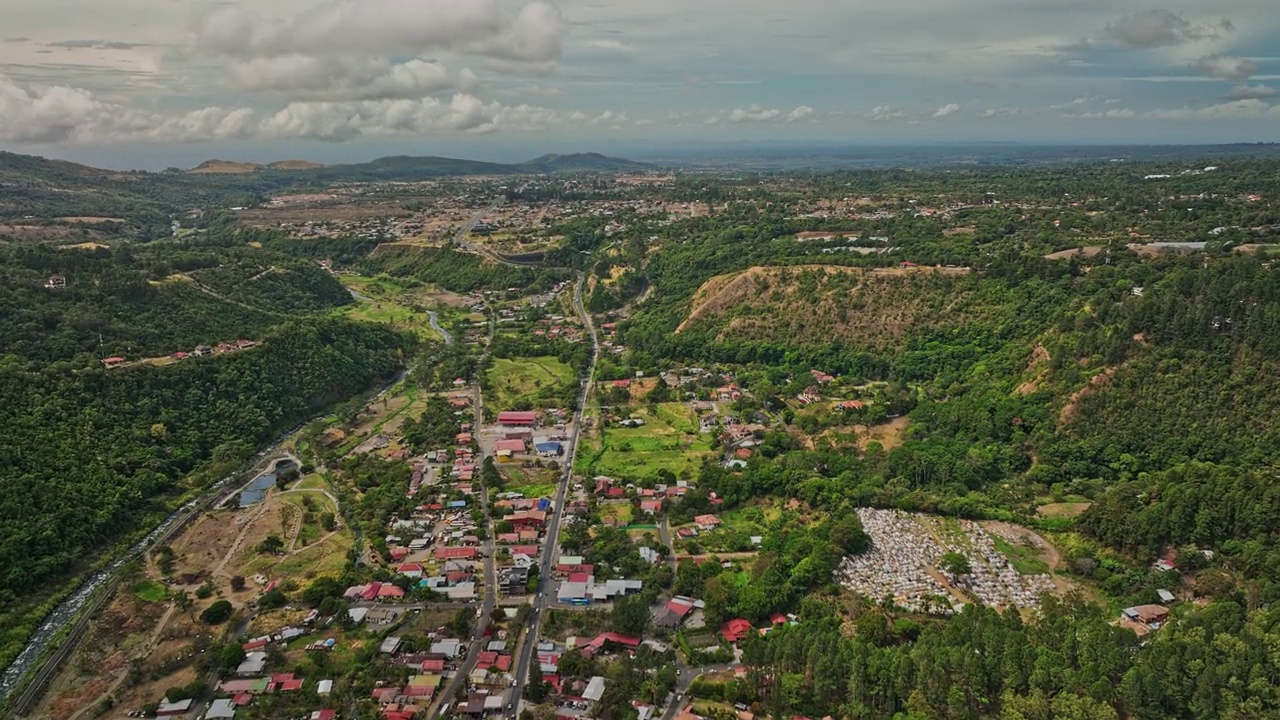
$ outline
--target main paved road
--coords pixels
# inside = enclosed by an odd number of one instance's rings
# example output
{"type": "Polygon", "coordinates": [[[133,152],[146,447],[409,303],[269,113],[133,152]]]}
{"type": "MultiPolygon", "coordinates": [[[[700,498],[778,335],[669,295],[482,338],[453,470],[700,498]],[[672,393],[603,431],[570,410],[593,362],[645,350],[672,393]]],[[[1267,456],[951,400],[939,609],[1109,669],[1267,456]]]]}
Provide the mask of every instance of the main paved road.
{"type": "MultiPolygon", "coordinates": [[[[481,546],[484,557],[484,597],[480,607],[467,656],[452,679],[448,683],[444,692],[438,695],[428,714],[428,718],[437,718],[443,703],[451,702],[461,685],[467,682],[485,645],[486,632],[491,622],[491,615],[496,603],[496,578],[493,555],[495,548],[492,519],[486,519],[486,536],[481,546]]],[[[482,394],[479,377],[474,377],[473,426],[477,438],[483,422],[482,394]]],[[[476,368],[482,368],[489,354],[495,331],[495,318],[490,310],[488,342],[476,368]]],[[[489,506],[489,487],[482,481],[480,495],[480,509],[486,513],[489,506]]],[[[483,466],[485,454],[482,443],[476,457],[477,464],[483,466]]]]}
{"type": "Polygon", "coordinates": [[[548,517],[546,537],[543,542],[539,578],[539,591],[535,599],[529,628],[522,641],[514,677],[516,684],[511,697],[511,717],[519,713],[524,684],[528,681],[529,669],[538,641],[543,616],[552,595],[552,560],[558,553],[558,540],[564,513],[575,458],[581,435],[583,416],[592,387],[595,366],[599,356],[600,348],[595,327],[590,317],[584,309],[582,296],[585,276],[580,272],[574,291],[574,302],[577,313],[590,334],[592,345],[592,359],[582,383],[582,388],[575,417],[568,440],[569,445],[554,504],[548,517]]]}

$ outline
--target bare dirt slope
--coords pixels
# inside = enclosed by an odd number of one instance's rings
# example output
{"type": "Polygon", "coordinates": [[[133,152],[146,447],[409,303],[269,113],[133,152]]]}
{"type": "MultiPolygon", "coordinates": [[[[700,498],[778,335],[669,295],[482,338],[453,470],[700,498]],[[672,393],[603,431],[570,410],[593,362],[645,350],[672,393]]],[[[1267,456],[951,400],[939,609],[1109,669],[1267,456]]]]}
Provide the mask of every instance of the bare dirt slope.
{"type": "Polygon", "coordinates": [[[834,338],[878,347],[897,346],[912,327],[933,327],[960,324],[986,314],[991,308],[977,298],[967,277],[968,268],[894,268],[869,270],[834,266],[813,265],[789,267],[758,267],[708,280],[694,295],[690,313],[676,331],[713,330],[718,340],[737,339],[757,341],[828,342],[834,338]]]}

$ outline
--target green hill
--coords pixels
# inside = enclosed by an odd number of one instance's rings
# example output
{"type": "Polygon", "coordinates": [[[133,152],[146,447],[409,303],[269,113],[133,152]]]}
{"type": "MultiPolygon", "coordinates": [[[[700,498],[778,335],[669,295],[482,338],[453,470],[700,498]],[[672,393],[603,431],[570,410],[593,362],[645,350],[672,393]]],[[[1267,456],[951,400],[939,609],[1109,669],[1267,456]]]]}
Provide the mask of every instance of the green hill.
{"type": "Polygon", "coordinates": [[[522,163],[516,166],[530,172],[549,173],[593,172],[640,172],[653,170],[655,166],[625,159],[606,156],[598,153],[579,153],[566,155],[548,154],[522,163]]]}

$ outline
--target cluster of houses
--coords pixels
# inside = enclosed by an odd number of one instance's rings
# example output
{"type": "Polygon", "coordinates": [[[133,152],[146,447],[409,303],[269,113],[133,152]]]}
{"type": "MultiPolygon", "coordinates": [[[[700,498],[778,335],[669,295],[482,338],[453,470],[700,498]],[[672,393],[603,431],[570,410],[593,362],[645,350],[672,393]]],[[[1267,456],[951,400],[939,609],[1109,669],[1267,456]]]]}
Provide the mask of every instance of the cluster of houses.
{"type": "MultiPolygon", "coordinates": [[[[372,692],[372,697],[379,705],[383,720],[413,720],[426,710],[437,697],[448,674],[459,671],[470,649],[465,641],[429,633],[427,638],[430,643],[426,651],[405,652],[401,649],[401,638],[393,636],[386,638],[379,647],[380,654],[390,656],[392,663],[409,671],[407,679],[394,682],[378,681],[372,692]]],[[[487,699],[472,708],[468,702],[459,706],[459,711],[477,717],[506,710],[506,690],[514,683],[512,675],[513,657],[509,651],[506,631],[500,631],[478,653],[477,662],[468,679],[472,699],[479,697],[487,699]]]]}
{"type": "MultiPolygon", "coordinates": [[[[559,671],[560,659],[567,650],[575,649],[588,658],[603,656],[612,652],[633,652],[643,643],[641,638],[613,632],[605,632],[593,637],[570,637],[563,645],[547,640],[540,641],[535,650],[536,658],[543,681],[549,684],[560,697],[560,707],[572,711],[584,710],[592,703],[597,702],[603,697],[608,681],[598,675],[585,680],[563,677],[559,671]]],[[[578,717],[578,713],[566,712],[565,717],[578,717]]]]}
{"type": "Polygon", "coordinates": [[[537,321],[538,327],[533,330],[533,336],[538,337],[543,337],[562,340],[572,343],[583,343],[584,337],[582,329],[575,325],[564,325],[565,318],[559,315],[541,319],[537,321]]]}
{"type": "Polygon", "coordinates": [[[616,598],[640,593],[643,588],[643,581],[632,579],[618,579],[596,580],[594,564],[585,564],[581,556],[561,555],[554,569],[555,577],[559,582],[556,597],[557,602],[565,605],[582,606],[610,602],[616,598]]]}
{"type": "MultiPolygon", "coordinates": [[[[813,368],[810,372],[815,384],[807,387],[795,397],[803,408],[820,403],[824,401],[824,388],[828,388],[835,380],[833,376],[825,372],[813,368]]],[[[832,402],[832,409],[839,411],[862,411],[865,407],[865,403],[855,399],[837,399],[832,402]]]]}
{"type": "MultiPolygon", "coordinates": [[[[267,646],[276,643],[286,643],[313,630],[292,625],[270,635],[252,638],[241,645],[246,655],[230,675],[217,684],[217,696],[201,717],[205,720],[233,720],[239,711],[255,702],[259,696],[286,693],[298,693],[308,689],[323,699],[333,692],[333,680],[324,678],[308,688],[304,680],[286,672],[269,672],[267,646]]],[[[156,712],[156,717],[186,717],[192,712],[194,700],[185,699],[162,703],[156,712]]],[[[336,717],[335,710],[315,710],[308,717],[312,720],[332,720],[336,717]]],[[[326,624],[333,618],[320,619],[315,610],[302,623],[307,626],[326,624]]],[[[324,651],[331,650],[336,642],[331,639],[315,643],[307,648],[324,651]]]]}
{"type": "MultiPolygon", "coordinates": [[[[257,341],[241,339],[232,343],[224,342],[213,346],[207,345],[199,345],[190,351],[176,351],[168,356],[170,360],[179,361],[192,357],[202,357],[217,354],[230,353],[253,348],[257,346],[257,341]]],[[[126,357],[114,356],[100,360],[105,369],[112,369],[123,366],[127,363],[126,357]]]]}

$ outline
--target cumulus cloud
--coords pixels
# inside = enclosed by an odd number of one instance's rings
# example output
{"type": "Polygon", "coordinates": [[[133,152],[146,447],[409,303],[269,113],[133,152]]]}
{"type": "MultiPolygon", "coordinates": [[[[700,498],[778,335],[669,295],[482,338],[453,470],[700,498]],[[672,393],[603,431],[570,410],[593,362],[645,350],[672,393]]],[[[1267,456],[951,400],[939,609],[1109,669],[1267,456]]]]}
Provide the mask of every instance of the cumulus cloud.
{"type": "Polygon", "coordinates": [[[1117,108],[1112,110],[1067,113],[1063,116],[1071,118],[1090,119],[1131,119],[1139,116],[1136,112],[1127,108],[1117,108]]]}
{"type": "Polygon", "coordinates": [[[999,107],[985,109],[979,114],[983,118],[1005,117],[1021,115],[1025,112],[1022,108],[1016,107],[999,107]]]}
{"type": "Polygon", "coordinates": [[[196,29],[195,49],[210,54],[235,58],[275,57],[292,55],[421,56],[442,50],[519,63],[548,63],[559,59],[568,26],[556,7],[546,2],[530,2],[511,14],[496,0],[417,0],[335,0],[285,22],[273,24],[239,7],[223,8],[205,17],[196,29]]]}
{"type": "Polygon", "coordinates": [[[143,112],[102,101],[86,90],[61,86],[34,88],[21,87],[5,76],[0,76],[0,141],[28,144],[96,143],[130,141],[183,142],[235,139],[252,136],[254,115],[250,109],[212,107],[175,115],[143,112]]]}
{"type": "Polygon", "coordinates": [[[862,115],[866,119],[878,122],[886,122],[906,120],[909,119],[909,115],[904,111],[889,105],[874,106],[870,111],[862,115]]]}
{"type": "Polygon", "coordinates": [[[716,113],[704,119],[704,125],[714,125],[724,120],[733,123],[793,123],[802,121],[810,117],[814,114],[813,108],[806,105],[798,106],[789,112],[776,108],[765,108],[754,104],[745,108],[736,108],[726,114],[716,113]]]}
{"type": "Polygon", "coordinates": [[[805,119],[814,114],[814,109],[806,105],[802,105],[797,107],[788,114],[785,120],[786,122],[791,123],[797,122],[805,119]]]}
{"type": "Polygon", "coordinates": [[[248,108],[211,107],[184,113],[141,112],[101,100],[88,91],[67,87],[25,88],[0,75],[0,141],[36,145],[135,142],[183,143],[251,139],[304,139],[340,142],[357,138],[456,132],[478,134],[500,131],[526,132],[569,127],[622,127],[630,123],[625,113],[606,111],[591,117],[579,112],[566,113],[526,104],[508,106],[459,91],[446,99],[437,98],[360,100],[341,102],[292,102],[277,111],[264,113],[248,108]]]}
{"type": "Polygon", "coordinates": [[[1258,73],[1259,69],[1257,62],[1246,58],[1226,56],[1218,54],[1212,54],[1201,58],[1194,63],[1194,68],[1204,75],[1215,78],[1238,81],[1245,80],[1258,73]]]}
{"type": "Polygon", "coordinates": [[[1231,100],[1265,99],[1273,97],[1280,93],[1275,88],[1260,84],[1238,84],[1224,95],[1222,99],[1231,100]]]}
{"type": "Polygon", "coordinates": [[[1052,110],[1060,110],[1104,103],[1112,103],[1117,102],[1117,100],[1098,95],[1086,95],[1077,97],[1066,103],[1051,105],[1048,107],[1052,110]]]}
{"type": "Polygon", "coordinates": [[[1067,117],[1083,119],[1105,119],[1175,121],[1226,121],[1253,120],[1280,116],[1280,105],[1273,106],[1257,98],[1253,98],[1196,108],[1187,107],[1172,109],[1161,109],[1139,112],[1128,109],[1115,109],[1104,112],[1089,112],[1064,115],[1067,117]]]}
{"type": "Polygon", "coordinates": [[[944,118],[954,114],[961,110],[961,105],[954,103],[950,103],[937,108],[932,114],[932,118],[944,118]]]}
{"type": "Polygon", "coordinates": [[[606,111],[587,121],[587,125],[591,127],[605,127],[617,130],[627,126],[631,124],[625,112],[606,111]]]}
{"type": "Polygon", "coordinates": [[[757,123],[770,122],[777,119],[782,116],[782,112],[778,108],[764,109],[757,105],[752,105],[747,108],[736,108],[728,116],[729,121],[736,123],[753,122],[757,123]]]}
{"type": "Polygon", "coordinates": [[[22,143],[54,143],[66,140],[83,124],[101,119],[107,109],[87,91],[64,87],[53,87],[40,90],[29,90],[20,87],[7,78],[0,75],[0,140],[22,143]]]}
{"type": "Polygon", "coordinates": [[[1144,113],[1144,117],[1157,120],[1186,120],[1219,121],[1257,119],[1272,114],[1276,114],[1276,109],[1257,98],[1217,104],[1198,109],[1184,108],[1169,110],[1155,110],[1144,113]]]}
{"type": "Polygon", "coordinates": [[[383,58],[320,57],[304,55],[288,55],[275,57],[264,57],[236,63],[232,67],[233,76],[241,88],[252,92],[287,96],[299,100],[325,100],[419,98],[464,85],[475,86],[475,76],[466,70],[455,80],[440,63],[416,59],[394,64],[383,58]]]}
{"type": "MultiPolygon", "coordinates": [[[[517,132],[542,131],[550,128],[589,124],[582,113],[561,113],[545,108],[527,105],[507,106],[497,102],[486,102],[473,95],[459,93],[446,100],[431,97],[414,100],[389,100],[336,103],[327,102],[293,103],[262,121],[259,134],[267,137],[296,138],[340,142],[363,136],[389,136],[458,132],[485,134],[503,130],[517,132]]],[[[625,115],[606,112],[592,119],[598,124],[606,121],[605,115],[615,124],[625,121],[625,115]]]]}
{"type": "Polygon", "coordinates": [[[1227,18],[1200,24],[1194,24],[1168,9],[1155,9],[1128,15],[1105,27],[1101,34],[1103,38],[1127,47],[1145,49],[1171,46],[1203,40],[1217,38],[1235,28],[1227,18]]]}

